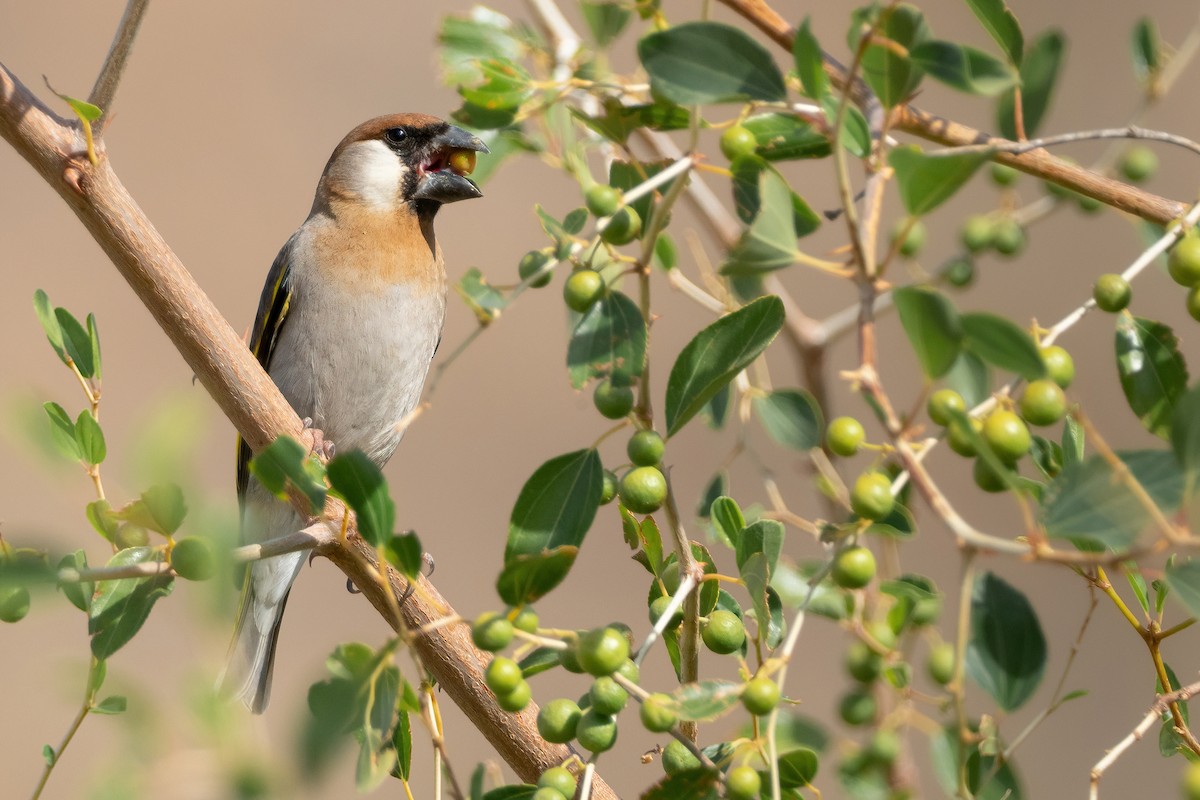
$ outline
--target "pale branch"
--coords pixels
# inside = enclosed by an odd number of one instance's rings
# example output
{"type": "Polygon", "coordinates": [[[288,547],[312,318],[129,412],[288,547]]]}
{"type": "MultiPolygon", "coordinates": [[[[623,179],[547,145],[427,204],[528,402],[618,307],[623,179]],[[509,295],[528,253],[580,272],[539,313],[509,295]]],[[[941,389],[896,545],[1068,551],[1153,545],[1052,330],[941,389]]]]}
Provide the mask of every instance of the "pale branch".
{"type": "MultiPolygon", "coordinates": [[[[1166,225],[1186,212],[1186,204],[1155,195],[1053,156],[1043,149],[1017,155],[997,151],[994,160],[1024,172],[1050,181],[1157,224],[1166,225]]],[[[1015,146],[1014,142],[987,134],[971,127],[927,112],[913,105],[901,105],[891,110],[892,127],[950,147],[981,145],[992,145],[1002,150],[1015,146]]],[[[795,30],[763,0],[719,0],[725,5],[743,17],[784,49],[791,53],[795,30]]],[[[828,54],[823,54],[824,68],[834,85],[848,90],[852,99],[862,107],[870,91],[862,80],[849,81],[846,69],[828,54]]]]}
{"type": "Polygon", "coordinates": [[[138,30],[149,4],[149,0],[128,0],[126,8],[100,72],[88,98],[89,102],[101,109],[107,117],[133,45],[138,30]]]}
{"type": "Polygon", "coordinates": [[[1167,132],[1143,128],[1135,125],[1130,125],[1123,127],[1088,130],[1073,132],[1019,142],[1006,142],[995,141],[985,144],[951,147],[938,151],[931,151],[928,155],[933,156],[972,153],[999,152],[1017,155],[1043,148],[1086,141],[1122,139],[1136,139],[1166,143],[1185,149],[1195,154],[1200,154],[1200,144],[1188,138],[1167,132]]]}
{"type": "MultiPolygon", "coordinates": [[[[311,449],[313,438],[234,330],[227,323],[120,182],[107,159],[103,139],[98,144],[96,165],[85,158],[86,147],[79,125],[54,116],[6,67],[0,64],[0,135],[59,193],[137,294],[197,377],[254,452],[259,451],[280,435],[292,436],[311,449]]],[[[395,628],[424,631],[413,642],[428,670],[522,779],[532,781],[546,768],[563,762],[568,749],[543,742],[532,723],[537,710],[531,707],[518,716],[502,711],[484,686],[482,665],[488,656],[475,649],[464,626],[428,626],[454,612],[426,579],[401,607],[402,620],[391,618],[384,594],[363,564],[375,565],[375,549],[356,536],[316,549],[345,572],[395,628]]],[[[348,513],[344,505],[330,497],[324,510],[326,519],[341,519],[348,513]]],[[[389,567],[386,574],[400,597],[405,587],[403,579],[389,567]]],[[[616,798],[607,784],[597,780],[594,797],[616,798]]],[[[307,514],[307,505],[297,497],[295,505],[307,514]]]]}

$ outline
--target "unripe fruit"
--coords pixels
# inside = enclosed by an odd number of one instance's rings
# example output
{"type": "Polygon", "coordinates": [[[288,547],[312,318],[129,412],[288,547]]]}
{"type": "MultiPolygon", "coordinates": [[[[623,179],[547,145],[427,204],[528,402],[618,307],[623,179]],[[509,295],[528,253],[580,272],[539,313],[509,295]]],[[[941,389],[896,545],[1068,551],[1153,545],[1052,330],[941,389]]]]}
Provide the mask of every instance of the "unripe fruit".
{"type": "Polygon", "coordinates": [[[677,714],[671,697],[661,693],[651,695],[643,701],[640,710],[640,717],[643,727],[652,732],[665,732],[671,730],[677,722],[677,714]]]}
{"type": "Polygon", "coordinates": [[[1042,426],[1051,425],[1062,419],[1066,412],[1067,402],[1066,397],[1061,387],[1050,379],[1041,379],[1029,383],[1022,394],[1020,402],[1021,416],[1030,424],[1042,426]]]}
{"type": "Polygon", "coordinates": [[[595,408],[606,418],[615,420],[625,418],[632,410],[635,399],[633,389],[627,386],[615,386],[610,380],[606,379],[597,384],[593,397],[595,408]]]}
{"type": "Polygon", "coordinates": [[[1127,149],[1122,156],[1119,165],[1122,175],[1131,182],[1140,182],[1152,177],[1157,170],[1159,163],[1158,158],[1154,151],[1145,146],[1136,145],[1127,149]]]}
{"type": "Polygon", "coordinates": [[[677,740],[672,739],[664,749],[661,760],[664,771],[668,775],[673,775],[693,769],[697,769],[701,766],[701,762],[687,747],[677,740]]]}
{"type": "Polygon", "coordinates": [[[866,749],[866,756],[876,763],[883,765],[889,765],[893,763],[900,753],[900,740],[894,731],[882,730],[875,733],[872,737],[866,749]]]}
{"type": "Polygon", "coordinates": [[[662,472],[652,466],[635,467],[625,474],[620,481],[619,494],[622,502],[630,511],[640,514],[650,514],[659,509],[667,497],[667,484],[662,472]]]}
{"type": "Polygon", "coordinates": [[[512,623],[505,617],[495,612],[486,612],[477,617],[472,627],[472,639],[476,646],[482,650],[490,652],[500,651],[510,643],[514,635],[514,629],[512,623]]]}
{"type": "Polygon", "coordinates": [[[29,610],[31,601],[30,592],[23,586],[2,586],[0,590],[0,621],[8,623],[16,623],[25,617],[29,610]]]}
{"type": "Polygon", "coordinates": [[[965,413],[966,409],[965,401],[959,393],[951,389],[942,389],[933,393],[930,397],[927,404],[927,412],[931,420],[936,424],[942,426],[948,426],[953,418],[954,412],[965,413]]]}
{"type": "Polygon", "coordinates": [[[603,184],[595,184],[589,188],[585,194],[585,203],[590,213],[597,217],[604,217],[613,215],[619,208],[621,201],[621,192],[614,187],[603,184]]]}
{"type": "Polygon", "coordinates": [[[931,597],[917,600],[914,604],[910,617],[912,624],[916,626],[922,626],[931,624],[937,620],[941,613],[942,609],[942,601],[940,597],[931,597]]]}
{"type": "Polygon", "coordinates": [[[1180,240],[1170,252],[1168,259],[1168,270],[1171,277],[1176,283],[1189,288],[1200,283],[1200,237],[1194,233],[1189,233],[1180,240]]]}
{"type": "Polygon", "coordinates": [[[1189,290],[1186,300],[1186,307],[1190,316],[1195,320],[1200,321],[1200,285],[1189,290]]]}
{"type": "Polygon", "coordinates": [[[858,477],[851,493],[850,501],[852,510],[861,518],[878,521],[887,517],[893,510],[895,501],[891,491],[891,482],[885,474],[872,471],[864,473],[858,477]]]}
{"type": "MultiPolygon", "coordinates": [[[[951,450],[964,457],[973,457],[976,453],[975,445],[966,433],[966,425],[953,419],[946,429],[946,441],[951,450]]],[[[977,419],[972,417],[969,421],[970,428],[977,434],[982,432],[982,423],[977,419]]]]}
{"type": "Polygon", "coordinates": [[[858,726],[866,724],[875,718],[876,711],[876,702],[871,694],[862,690],[854,690],[843,696],[839,704],[839,714],[845,723],[852,726],[858,726]]]}
{"type": "Polygon", "coordinates": [[[533,794],[529,796],[529,800],[567,800],[566,796],[555,788],[551,787],[539,787],[533,794]]]}
{"type": "Polygon", "coordinates": [[[1189,762],[1185,768],[1181,784],[1181,792],[1184,800],[1200,800],[1200,762],[1189,762]]]}
{"type": "Polygon", "coordinates": [[[990,169],[991,178],[996,185],[1006,187],[1013,185],[1017,180],[1020,173],[1014,168],[1005,164],[993,163],[990,169]]]}
{"type": "Polygon", "coordinates": [[[883,663],[882,657],[862,641],[853,641],[847,650],[845,661],[846,670],[855,680],[864,683],[869,683],[875,680],[882,671],[883,663]]]}
{"type": "Polygon", "coordinates": [[[126,549],[134,547],[141,547],[149,544],[149,532],[144,528],[127,522],[119,527],[114,537],[114,542],[119,549],[126,549]]]}
{"type": "MultiPolygon", "coordinates": [[[[536,274],[541,273],[544,267],[552,260],[550,256],[534,249],[523,256],[518,265],[518,275],[523,282],[536,274]]],[[[541,288],[549,284],[554,274],[547,270],[537,278],[529,283],[530,288],[541,288]]]]}
{"type": "Polygon", "coordinates": [[[974,265],[970,258],[960,257],[946,265],[944,273],[948,283],[957,288],[966,288],[973,283],[975,275],[974,265]]]}
{"type": "Polygon", "coordinates": [[[592,709],[588,709],[581,717],[576,728],[576,739],[581,747],[593,753],[605,752],[613,747],[617,739],[617,723],[614,716],[598,713],[592,709]]]}
{"type": "Polygon", "coordinates": [[[746,633],[743,622],[732,612],[721,609],[709,613],[707,620],[701,625],[701,636],[706,646],[713,652],[719,654],[729,654],[740,650],[745,640],[746,633]]]}
{"type": "Polygon", "coordinates": [[[583,674],[585,671],[579,661],[578,654],[578,640],[567,639],[567,648],[559,651],[559,657],[560,663],[566,671],[576,674],[583,674]]]}
{"type": "Polygon", "coordinates": [[[512,713],[517,713],[524,709],[529,703],[531,699],[531,688],[527,681],[521,680],[512,690],[506,693],[496,695],[497,703],[501,708],[512,713]]]}
{"type": "Polygon", "coordinates": [[[839,552],[834,560],[831,572],[832,579],[838,586],[848,589],[859,589],[867,586],[876,574],[876,562],[873,554],[867,547],[856,546],[846,548],[839,552]]]}
{"type": "Polygon", "coordinates": [[[829,423],[826,434],[828,445],[831,451],[837,455],[846,457],[854,455],[859,449],[865,438],[865,430],[859,421],[852,417],[844,416],[836,418],[829,423]]]}
{"type": "Polygon", "coordinates": [[[1073,359],[1065,349],[1057,345],[1053,345],[1041,349],[1042,360],[1046,367],[1048,376],[1063,389],[1068,388],[1075,378],[1075,367],[1073,359]]]}
{"type": "Polygon", "coordinates": [[[589,631],[580,638],[578,650],[579,662],[588,673],[594,676],[607,676],[618,670],[629,655],[629,645],[626,637],[613,628],[599,628],[589,631]]]}
{"type": "MultiPolygon", "coordinates": [[[[927,235],[926,229],[922,221],[916,220],[908,229],[907,233],[898,248],[899,254],[905,257],[913,257],[923,248],[927,235]]],[[[898,238],[908,224],[903,220],[892,232],[893,241],[898,238]]]]}
{"type": "Polygon", "coordinates": [[[880,619],[869,623],[866,627],[867,634],[879,645],[888,650],[894,650],[897,643],[897,634],[886,620],[880,619]]]}
{"type": "Polygon", "coordinates": [[[996,224],[992,245],[997,252],[1003,255],[1012,256],[1020,252],[1025,244],[1025,234],[1020,225],[1012,219],[1003,219],[996,224]]]}
{"type": "Polygon", "coordinates": [[[756,716],[762,716],[771,712],[778,704],[781,697],[780,688],[776,682],[766,677],[756,677],[747,682],[743,689],[741,697],[742,703],[748,712],[756,716]]]}
{"type": "Polygon", "coordinates": [[[539,619],[537,614],[531,607],[523,607],[516,615],[512,622],[513,627],[517,630],[532,634],[536,634],[539,624],[539,619]]]}
{"type": "Polygon", "coordinates": [[[617,670],[615,674],[620,675],[632,683],[638,683],[640,679],[640,668],[632,659],[627,658],[617,670]]]}
{"type": "Polygon", "coordinates": [[[591,708],[598,713],[613,715],[617,714],[625,707],[629,696],[627,691],[623,688],[610,676],[603,676],[595,679],[589,691],[589,696],[591,700],[591,708]]]}
{"type": "Polygon", "coordinates": [[[989,414],[983,425],[983,437],[999,459],[1007,464],[1014,464],[1029,451],[1032,445],[1031,435],[1023,421],[1013,412],[1003,409],[998,409],[989,414]]]}
{"type": "Polygon", "coordinates": [[[996,230],[996,223],[986,215],[974,215],[966,219],[960,233],[962,243],[967,250],[973,253],[978,253],[991,247],[994,241],[996,230]]]}
{"type": "Polygon", "coordinates": [[[642,229],[642,221],[637,211],[631,207],[626,206],[611,216],[608,223],[600,235],[601,240],[617,246],[628,244],[638,238],[642,229]]]}
{"type": "Polygon", "coordinates": [[[201,581],[210,579],[216,573],[216,560],[210,541],[194,536],[177,539],[171,550],[170,561],[172,568],[180,577],[188,580],[201,581]]]}
{"type": "Polygon", "coordinates": [[[744,765],[730,769],[726,777],[726,797],[730,800],[753,800],[759,796],[762,786],[761,777],[755,769],[749,766],[744,765]]]}
{"type": "Polygon", "coordinates": [[[609,470],[604,470],[602,478],[602,482],[601,505],[605,505],[611,502],[616,497],[618,489],[618,480],[615,474],[609,470]]]}
{"type": "Polygon", "coordinates": [[[931,649],[927,663],[927,670],[930,677],[934,682],[940,685],[946,685],[951,681],[954,675],[955,663],[955,651],[953,645],[949,643],[940,643],[931,649]]]}
{"type": "MultiPolygon", "coordinates": [[[[671,595],[662,595],[651,602],[649,610],[651,624],[656,624],[666,610],[672,599],[671,595]]],[[[676,609],[672,618],[667,624],[665,629],[668,630],[675,628],[683,621],[682,605],[676,609]]]]}
{"type": "Polygon", "coordinates": [[[509,693],[518,687],[520,683],[524,682],[522,671],[519,665],[511,659],[504,657],[494,657],[485,670],[485,681],[488,687],[498,696],[509,693]]]}
{"type": "Polygon", "coordinates": [[[1105,312],[1116,313],[1125,309],[1130,303],[1132,296],[1132,289],[1127,280],[1118,274],[1109,273],[1100,276],[1096,281],[1093,288],[1093,297],[1098,308],[1105,312]]]}
{"type": "Polygon", "coordinates": [[[661,462],[665,446],[663,439],[658,433],[652,430],[639,430],[631,437],[627,444],[627,454],[633,464],[644,467],[657,465],[661,462]]]}
{"type": "Polygon", "coordinates": [[[460,176],[470,175],[475,169],[477,158],[476,151],[468,149],[460,149],[452,152],[447,160],[447,163],[451,170],[460,176]]]}
{"type": "Polygon", "coordinates": [[[1082,212],[1090,214],[1097,212],[1102,209],[1104,204],[1099,200],[1088,195],[1081,194],[1077,194],[1077,204],[1082,212]]]}
{"type": "Polygon", "coordinates": [[[564,301],[569,308],[580,313],[584,313],[596,302],[604,296],[606,289],[602,276],[594,270],[586,269],[574,272],[567,280],[564,286],[564,301]]]}
{"type": "Polygon", "coordinates": [[[537,781],[537,785],[541,788],[553,788],[566,798],[573,797],[577,787],[576,780],[569,770],[560,766],[550,768],[544,771],[537,781]]]}
{"type": "Polygon", "coordinates": [[[750,155],[754,153],[758,145],[755,134],[746,127],[739,125],[735,125],[725,130],[720,137],[719,145],[722,153],[731,161],[740,156],[750,155]]]}
{"type": "Polygon", "coordinates": [[[993,469],[991,465],[982,458],[976,458],[973,467],[973,479],[978,488],[990,493],[997,493],[1006,491],[1008,486],[1003,476],[993,469]]]}
{"type": "Polygon", "coordinates": [[[557,698],[545,704],[539,711],[537,718],[537,726],[540,736],[549,743],[564,744],[575,738],[577,725],[581,717],[582,713],[578,705],[573,701],[567,698],[557,698]]]}

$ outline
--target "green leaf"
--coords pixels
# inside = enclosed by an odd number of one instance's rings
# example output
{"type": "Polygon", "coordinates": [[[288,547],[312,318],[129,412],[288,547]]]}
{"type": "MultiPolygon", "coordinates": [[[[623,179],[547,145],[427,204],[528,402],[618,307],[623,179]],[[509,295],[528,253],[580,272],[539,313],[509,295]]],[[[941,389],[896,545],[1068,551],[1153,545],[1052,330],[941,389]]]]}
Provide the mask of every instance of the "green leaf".
{"type": "Polygon", "coordinates": [[[746,524],[743,514],[736,501],[729,497],[723,496],[713,501],[710,507],[709,516],[719,537],[733,548],[746,524]]]}
{"type": "Polygon", "coordinates": [[[631,17],[631,11],[617,2],[595,2],[591,0],[584,0],[581,4],[582,13],[593,38],[600,47],[605,47],[618,37],[631,17]]]}
{"type": "MultiPolygon", "coordinates": [[[[1025,136],[1030,138],[1035,136],[1048,109],[1065,50],[1065,39],[1060,31],[1051,30],[1042,34],[1033,41],[1020,68],[1022,109],[1025,136]]],[[[1005,138],[1018,139],[1015,124],[1015,90],[1009,89],[1000,94],[997,100],[997,126],[1005,138]]]]}
{"type": "Polygon", "coordinates": [[[107,715],[117,715],[125,712],[127,708],[127,698],[119,695],[113,695],[104,699],[92,707],[91,712],[96,714],[107,715]]]}
{"type": "Polygon", "coordinates": [[[1024,796],[1011,761],[1002,762],[994,755],[982,755],[978,744],[970,745],[964,760],[961,751],[962,746],[956,726],[950,726],[931,737],[931,756],[936,777],[946,796],[953,797],[959,792],[960,768],[965,765],[967,787],[976,800],[1022,800],[1024,796]]]}
{"type": "Polygon", "coordinates": [[[96,465],[102,463],[106,456],[106,445],[103,432],[98,422],[91,415],[87,410],[81,412],[75,423],[75,437],[80,453],[81,460],[90,465],[96,465]]]}
{"type": "Polygon", "coordinates": [[[958,357],[944,376],[946,386],[958,392],[963,398],[967,408],[975,408],[991,395],[991,381],[988,367],[979,357],[970,352],[960,351],[958,357]]]}
{"type": "Polygon", "coordinates": [[[1024,704],[1036,690],[1044,672],[1047,655],[1045,640],[1034,609],[1022,593],[992,573],[985,573],[976,580],[972,596],[971,631],[965,663],[967,674],[987,692],[1004,711],[1012,711],[1024,704]]]}
{"type": "Polygon", "coordinates": [[[772,170],[763,170],[759,176],[758,195],[761,205],[753,221],[729,253],[728,259],[721,269],[721,274],[742,276],[763,274],[790,266],[795,262],[797,255],[792,192],[784,179],[772,170]]]}
{"type": "Polygon", "coordinates": [[[48,744],[44,744],[42,750],[42,756],[47,766],[52,767],[56,761],[56,755],[52,746],[48,744]]]}
{"type": "Polygon", "coordinates": [[[495,11],[478,6],[467,16],[444,16],[438,34],[439,52],[447,84],[474,83],[482,78],[478,62],[486,58],[514,61],[520,60],[524,48],[514,35],[512,23],[508,18],[495,11]]]}
{"type": "Polygon", "coordinates": [[[781,445],[798,450],[808,450],[820,445],[821,433],[824,427],[820,409],[815,399],[807,391],[787,389],[770,392],[764,396],[756,396],[753,401],[753,408],[763,426],[774,441],[781,445]]]}
{"type": "MultiPolygon", "coordinates": [[[[88,629],[91,639],[91,652],[98,659],[106,659],[130,641],[142,627],[158,599],[169,594],[173,587],[173,577],[163,574],[158,576],[139,578],[126,578],[101,582],[91,604],[88,629]]],[[[158,561],[162,554],[150,546],[120,550],[107,563],[108,568],[158,561]]]]}
{"type": "Polygon", "coordinates": [[[639,800],[719,800],[718,789],[721,785],[721,772],[697,768],[664,777],[645,791],[639,800]]]}
{"type": "Polygon", "coordinates": [[[1190,492],[1197,482],[1197,478],[1200,474],[1200,383],[1192,388],[1175,402],[1170,434],[1172,447],[1179,465],[1183,468],[1190,492]]]}
{"type": "Polygon", "coordinates": [[[573,387],[580,390],[591,378],[607,375],[615,386],[628,387],[644,372],[647,341],[647,329],[645,320],[637,304],[621,292],[611,291],[583,314],[571,335],[567,356],[568,373],[573,387]]]}
{"type": "MultiPolygon", "coordinates": [[[[69,601],[77,608],[85,613],[89,611],[94,590],[94,584],[88,581],[58,583],[58,587],[69,601]]],[[[68,569],[81,571],[88,567],[86,554],[82,549],[63,556],[57,564],[57,571],[68,569]]]]}
{"type": "Polygon", "coordinates": [[[506,563],[519,556],[535,555],[564,545],[579,547],[591,525],[597,511],[602,490],[603,468],[597,450],[588,448],[559,456],[543,463],[523,485],[511,515],[505,557],[506,563]]]}
{"type": "Polygon", "coordinates": [[[1148,87],[1157,77],[1161,68],[1161,61],[1160,57],[1161,49],[1160,40],[1156,24],[1151,17],[1141,17],[1135,24],[1131,34],[1131,46],[1134,74],[1139,81],[1148,87]]]}
{"type": "Polygon", "coordinates": [[[387,562],[409,579],[415,579],[421,572],[423,564],[423,550],[419,539],[415,533],[410,532],[403,534],[395,534],[388,538],[384,545],[384,555],[387,562]]]}
{"type": "Polygon", "coordinates": [[[34,295],[34,306],[35,312],[50,344],[63,363],[67,363],[66,352],[64,348],[63,333],[47,295],[43,290],[37,289],[34,295]]]}
{"type": "Polygon", "coordinates": [[[1072,417],[1068,416],[1064,421],[1062,440],[1063,461],[1064,467],[1083,462],[1085,451],[1085,435],[1082,426],[1072,417]]]}
{"type": "Polygon", "coordinates": [[[739,562],[739,575],[750,598],[753,613],[762,634],[767,635],[771,617],[768,595],[768,589],[771,578],[767,555],[762,552],[752,552],[739,562]]]}
{"type": "Polygon", "coordinates": [[[809,785],[815,778],[818,770],[819,760],[816,752],[808,748],[800,748],[783,754],[778,758],[780,785],[784,788],[797,788],[809,785]]]}
{"type": "Polygon", "coordinates": [[[151,527],[165,534],[174,534],[181,525],[187,514],[187,508],[182,490],[178,485],[168,483],[153,486],[142,493],[141,498],[154,523],[151,527]]]}
{"type": "Polygon", "coordinates": [[[1122,388],[1129,405],[1147,430],[1163,439],[1169,439],[1171,418],[1175,403],[1187,389],[1188,377],[1187,368],[1179,348],[1179,339],[1171,328],[1161,323],[1123,313],[1117,316],[1115,345],[1117,368],[1122,388]]]}
{"type": "Polygon", "coordinates": [[[473,86],[459,86],[458,91],[467,103],[490,112],[514,112],[532,95],[531,78],[523,69],[514,62],[502,59],[486,59],[479,62],[479,66],[482,82],[473,86]]]}
{"type": "Polygon", "coordinates": [[[762,554],[766,560],[768,582],[775,572],[782,549],[785,532],[783,524],[775,520],[760,519],[742,529],[733,540],[735,544],[735,558],[740,570],[753,554],[762,554]]]}
{"type": "Polygon", "coordinates": [[[489,283],[478,268],[470,268],[454,285],[454,289],[475,315],[478,322],[482,327],[488,325],[496,319],[507,304],[506,298],[489,283]]]}
{"type": "Polygon", "coordinates": [[[87,319],[87,332],[92,348],[92,361],[94,365],[94,376],[98,381],[102,375],[100,342],[96,320],[94,313],[89,313],[87,319]]]}
{"type": "Polygon", "coordinates": [[[528,554],[520,554],[506,559],[503,569],[497,580],[497,592],[505,603],[514,606],[535,602],[559,585],[569,572],[578,553],[578,546],[562,545],[554,548],[528,554]]]}
{"type": "Polygon", "coordinates": [[[81,459],[82,455],[75,432],[75,424],[64,409],[55,402],[46,402],[43,406],[50,423],[51,438],[56,448],[68,459],[77,460],[81,459]]]}
{"type": "Polygon", "coordinates": [[[381,471],[363,452],[355,450],[338,455],[327,464],[326,472],[333,490],[346,501],[355,512],[358,530],[364,540],[377,547],[385,543],[393,535],[395,512],[394,505],[381,471]]]}
{"type": "Polygon", "coordinates": [[[963,346],[995,367],[1015,373],[1028,380],[1035,380],[1045,375],[1045,367],[1038,348],[1029,334],[1010,320],[990,313],[977,312],[960,315],[964,335],[963,346]]]}
{"type": "Polygon", "coordinates": [[[91,103],[59,93],[55,92],[62,99],[68,104],[80,119],[89,123],[94,122],[102,116],[103,112],[99,107],[91,103]]]}
{"type": "Polygon", "coordinates": [[[830,140],[821,132],[808,123],[792,115],[773,113],[754,115],[743,121],[742,125],[753,133],[758,144],[754,153],[768,161],[821,158],[831,155],[830,140]]]}
{"type": "Polygon", "coordinates": [[[698,333],[685,347],[676,360],[669,375],[666,394],[665,411],[668,437],[674,435],[695,415],[706,402],[764,351],[782,327],[785,316],[783,305],[778,296],[768,295],[744,306],[740,309],[719,319],[698,333]]]}
{"type": "Polygon", "coordinates": [[[1140,606],[1145,614],[1150,615],[1150,608],[1148,596],[1148,588],[1144,577],[1141,573],[1136,563],[1131,561],[1123,564],[1123,571],[1137,599],[1140,606]]]}
{"type": "Polygon", "coordinates": [[[963,334],[958,315],[949,300],[940,292],[934,289],[922,287],[903,287],[893,291],[893,301],[896,307],[903,327],[926,375],[932,379],[946,374],[959,358],[960,346],[963,334]]]}
{"type": "Polygon", "coordinates": [[[1019,23],[1011,10],[1003,0],[966,0],[967,4],[983,26],[1002,49],[1012,64],[1020,66],[1022,62],[1024,38],[1019,23]]]}
{"type": "Polygon", "coordinates": [[[392,734],[392,745],[397,755],[397,762],[394,774],[406,781],[410,779],[411,769],[413,739],[411,730],[410,715],[408,711],[404,710],[399,712],[398,719],[392,734]]]}
{"type": "MultiPolygon", "coordinates": [[[[759,155],[737,156],[731,163],[733,197],[737,215],[744,223],[752,224],[759,215],[762,205],[761,183],[765,174],[771,173],[783,180],[773,166],[759,155]]],[[[781,266],[789,266],[796,250],[790,240],[809,235],[821,226],[821,218],[806,202],[789,188],[792,207],[792,228],[788,229],[782,221],[783,203],[779,205],[779,232],[769,234],[775,248],[788,250],[788,262],[781,266]]],[[[770,202],[779,202],[780,198],[773,195],[770,202]]],[[[770,249],[765,253],[770,256],[770,249]]]]}
{"type": "Polygon", "coordinates": [[[88,332],[78,320],[65,309],[60,307],[55,309],[55,316],[62,331],[64,347],[69,358],[74,362],[76,367],[84,378],[89,378],[95,375],[94,349],[88,332]]]}
{"type": "Polygon", "coordinates": [[[823,53],[810,28],[810,18],[806,16],[796,33],[793,42],[793,56],[797,72],[803,87],[804,94],[812,99],[820,101],[828,92],[829,80],[823,68],[823,53]]]}
{"type": "Polygon", "coordinates": [[[920,10],[911,5],[901,4],[882,11],[872,42],[863,51],[861,65],[863,76],[883,105],[889,108],[906,102],[917,88],[923,76],[923,71],[909,59],[907,53],[930,38],[930,31],[920,10]],[[894,45],[875,43],[879,38],[890,40],[894,45]]]}
{"type": "Polygon", "coordinates": [[[969,180],[980,166],[989,160],[990,151],[957,154],[952,152],[939,155],[927,155],[915,146],[905,146],[893,149],[889,156],[889,163],[894,168],[902,203],[911,216],[920,216],[926,214],[949,199],[963,185],[969,180]]]}
{"type": "MultiPolygon", "coordinates": [[[[842,123],[838,139],[840,145],[853,155],[859,158],[865,158],[871,153],[871,138],[870,127],[861,111],[855,105],[845,105],[842,123]]],[[[832,94],[827,94],[822,101],[822,108],[827,118],[832,121],[837,119],[839,110],[839,100],[832,94]]]]}
{"type": "Polygon", "coordinates": [[[997,59],[972,47],[939,40],[930,40],[922,43],[910,51],[911,60],[933,77],[960,91],[978,95],[993,96],[1014,85],[1019,78],[1015,70],[997,59]]]}
{"type": "Polygon", "coordinates": [[[1166,580],[1176,597],[1192,616],[1200,616],[1200,560],[1188,558],[1183,560],[1173,560],[1168,563],[1166,570],[1166,580]]]}
{"type": "Polygon", "coordinates": [[[705,722],[716,719],[739,704],[744,684],[720,680],[707,680],[685,684],[673,692],[674,706],[681,719],[690,721],[705,722]]]}
{"type": "Polygon", "coordinates": [[[532,651],[518,662],[524,677],[528,678],[532,676],[559,666],[560,662],[559,651],[553,648],[545,647],[539,647],[532,651]]]}
{"type": "MultiPolygon", "coordinates": [[[[1107,460],[1098,455],[1067,467],[1047,488],[1042,499],[1042,521],[1050,537],[1068,539],[1082,546],[1100,546],[1116,550],[1129,547],[1151,520],[1150,512],[1144,507],[1130,486],[1120,481],[1107,460]]],[[[1164,513],[1171,514],[1182,502],[1182,477],[1170,452],[1146,450],[1123,453],[1119,455],[1135,478],[1164,513]]]]}
{"type": "Polygon", "coordinates": [[[591,116],[574,107],[570,109],[572,116],[605,138],[620,144],[626,143],[630,135],[641,127],[661,131],[679,130],[689,128],[690,118],[689,110],[666,100],[625,106],[618,98],[607,97],[601,102],[605,113],[591,116]]]}
{"type": "Polygon", "coordinates": [[[652,93],[683,105],[731,102],[750,100],[781,101],[786,98],[786,86],[771,54],[748,34],[737,28],[720,23],[699,21],[680,24],[644,37],[638,44],[639,59],[650,77],[652,93]]]}
{"type": "Polygon", "coordinates": [[[286,499],[286,487],[289,482],[306,497],[313,512],[320,512],[324,507],[328,489],[324,481],[324,467],[312,459],[300,443],[288,436],[279,436],[249,462],[250,471],[267,490],[281,499],[286,499]]]}

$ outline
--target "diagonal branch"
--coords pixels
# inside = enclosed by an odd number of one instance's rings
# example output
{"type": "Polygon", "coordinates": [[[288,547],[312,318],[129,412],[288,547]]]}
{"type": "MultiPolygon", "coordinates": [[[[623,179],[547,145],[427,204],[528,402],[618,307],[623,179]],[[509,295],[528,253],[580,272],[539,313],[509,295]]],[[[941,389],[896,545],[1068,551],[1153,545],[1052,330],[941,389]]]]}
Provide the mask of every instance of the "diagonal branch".
{"type": "Polygon", "coordinates": [[[149,4],[149,0],[129,0],[109,51],[88,99],[90,103],[99,107],[107,115],[122,76],[138,30],[149,4]]]}

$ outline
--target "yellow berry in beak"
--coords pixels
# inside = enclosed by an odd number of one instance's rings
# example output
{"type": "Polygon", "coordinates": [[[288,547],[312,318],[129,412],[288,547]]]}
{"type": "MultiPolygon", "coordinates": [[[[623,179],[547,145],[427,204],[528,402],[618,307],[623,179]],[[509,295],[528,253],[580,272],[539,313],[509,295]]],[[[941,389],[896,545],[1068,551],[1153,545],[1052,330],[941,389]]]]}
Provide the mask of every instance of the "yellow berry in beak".
{"type": "Polygon", "coordinates": [[[470,175],[474,171],[476,164],[476,152],[472,150],[464,149],[452,151],[447,161],[449,168],[455,173],[460,176],[470,175]]]}

